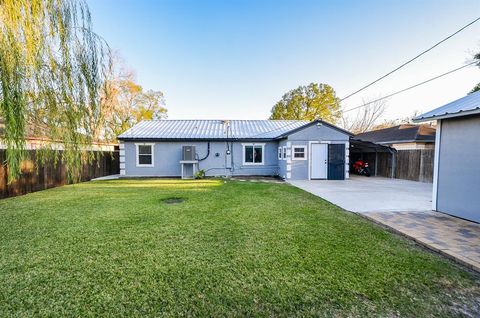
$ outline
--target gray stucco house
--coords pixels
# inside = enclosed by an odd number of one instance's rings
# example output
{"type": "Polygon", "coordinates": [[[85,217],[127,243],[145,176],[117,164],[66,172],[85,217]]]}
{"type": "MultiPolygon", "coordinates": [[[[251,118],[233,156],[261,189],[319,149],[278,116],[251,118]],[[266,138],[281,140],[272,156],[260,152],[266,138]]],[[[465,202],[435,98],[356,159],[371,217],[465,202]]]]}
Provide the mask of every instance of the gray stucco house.
{"type": "Polygon", "coordinates": [[[437,120],[437,131],[436,136],[433,189],[432,209],[473,221],[480,222],[480,100],[480,92],[476,92],[419,116],[414,120],[418,122],[437,120]]]}
{"type": "Polygon", "coordinates": [[[205,171],[207,176],[278,176],[285,179],[344,179],[349,177],[349,141],[351,136],[349,132],[323,121],[267,120],[158,120],[156,121],[142,121],[119,136],[120,146],[120,167],[121,175],[129,176],[192,177],[194,172],[200,169],[205,171]],[[194,151],[193,156],[185,158],[184,151],[194,151]]]}

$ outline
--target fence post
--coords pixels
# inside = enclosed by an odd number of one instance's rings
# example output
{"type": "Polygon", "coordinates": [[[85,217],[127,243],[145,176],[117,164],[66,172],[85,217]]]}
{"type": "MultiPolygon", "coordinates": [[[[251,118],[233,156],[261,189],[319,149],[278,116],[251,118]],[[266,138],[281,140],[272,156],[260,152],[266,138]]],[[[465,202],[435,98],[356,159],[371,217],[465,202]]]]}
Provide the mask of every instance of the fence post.
{"type": "Polygon", "coordinates": [[[419,181],[424,182],[425,178],[424,167],[424,153],[423,149],[421,150],[420,151],[420,162],[419,177],[419,181]]]}
{"type": "Polygon", "coordinates": [[[393,150],[392,155],[392,167],[391,178],[395,178],[396,162],[396,154],[393,150]]]}

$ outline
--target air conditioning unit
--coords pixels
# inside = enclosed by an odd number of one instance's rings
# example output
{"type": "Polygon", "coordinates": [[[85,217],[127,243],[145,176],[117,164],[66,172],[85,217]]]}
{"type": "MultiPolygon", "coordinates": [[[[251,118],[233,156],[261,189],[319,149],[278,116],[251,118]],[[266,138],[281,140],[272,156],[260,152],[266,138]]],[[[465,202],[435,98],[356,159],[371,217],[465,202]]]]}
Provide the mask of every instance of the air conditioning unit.
{"type": "Polygon", "coordinates": [[[195,146],[182,146],[182,160],[185,161],[192,161],[196,160],[195,157],[195,146]]]}

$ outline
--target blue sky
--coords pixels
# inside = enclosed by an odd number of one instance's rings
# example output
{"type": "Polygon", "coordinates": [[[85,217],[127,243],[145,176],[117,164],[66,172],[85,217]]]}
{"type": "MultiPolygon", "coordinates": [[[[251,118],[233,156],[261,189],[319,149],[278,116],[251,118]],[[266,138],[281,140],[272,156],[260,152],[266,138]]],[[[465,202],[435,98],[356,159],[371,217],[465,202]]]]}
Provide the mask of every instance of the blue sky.
{"type": "MultiPolygon", "coordinates": [[[[312,82],[331,84],[341,98],[392,69],[453,32],[480,15],[480,1],[445,0],[399,1],[296,1],[271,0],[244,1],[144,0],[88,0],[96,32],[103,36],[112,48],[119,51],[129,67],[135,71],[139,83],[146,89],[160,90],[165,93],[170,118],[251,119],[266,119],[271,108],[287,90],[312,82]]],[[[480,22],[472,26],[405,68],[371,88],[347,100],[343,106],[347,108],[357,106],[364,99],[372,99],[395,91],[463,65],[480,46],[480,22]]],[[[394,119],[410,115],[414,110],[425,111],[465,95],[480,79],[480,69],[471,67],[388,100],[386,118],[394,119]]]]}

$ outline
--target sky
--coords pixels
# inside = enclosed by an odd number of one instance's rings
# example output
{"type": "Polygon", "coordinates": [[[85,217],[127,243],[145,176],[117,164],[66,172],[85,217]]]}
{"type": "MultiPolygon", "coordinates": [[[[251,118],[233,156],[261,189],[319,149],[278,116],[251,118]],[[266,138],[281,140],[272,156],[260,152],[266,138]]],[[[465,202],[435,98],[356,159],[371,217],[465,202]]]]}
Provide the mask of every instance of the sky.
{"type": "MultiPolygon", "coordinates": [[[[480,16],[480,1],[450,0],[317,1],[295,0],[220,1],[178,0],[87,0],[92,14],[94,30],[106,40],[112,49],[117,51],[136,75],[137,82],[146,89],[158,90],[164,92],[169,119],[267,119],[273,106],[287,91],[312,82],[330,84],[339,97],[345,96],[393,69],[480,16]]],[[[480,21],[404,68],[366,90],[342,102],[342,108],[347,109],[412,85],[461,66],[470,61],[473,54],[480,51],[480,21]]],[[[397,119],[411,116],[415,111],[424,112],[466,95],[480,79],[480,68],[472,66],[387,100],[387,107],[383,119],[397,119]]]]}

